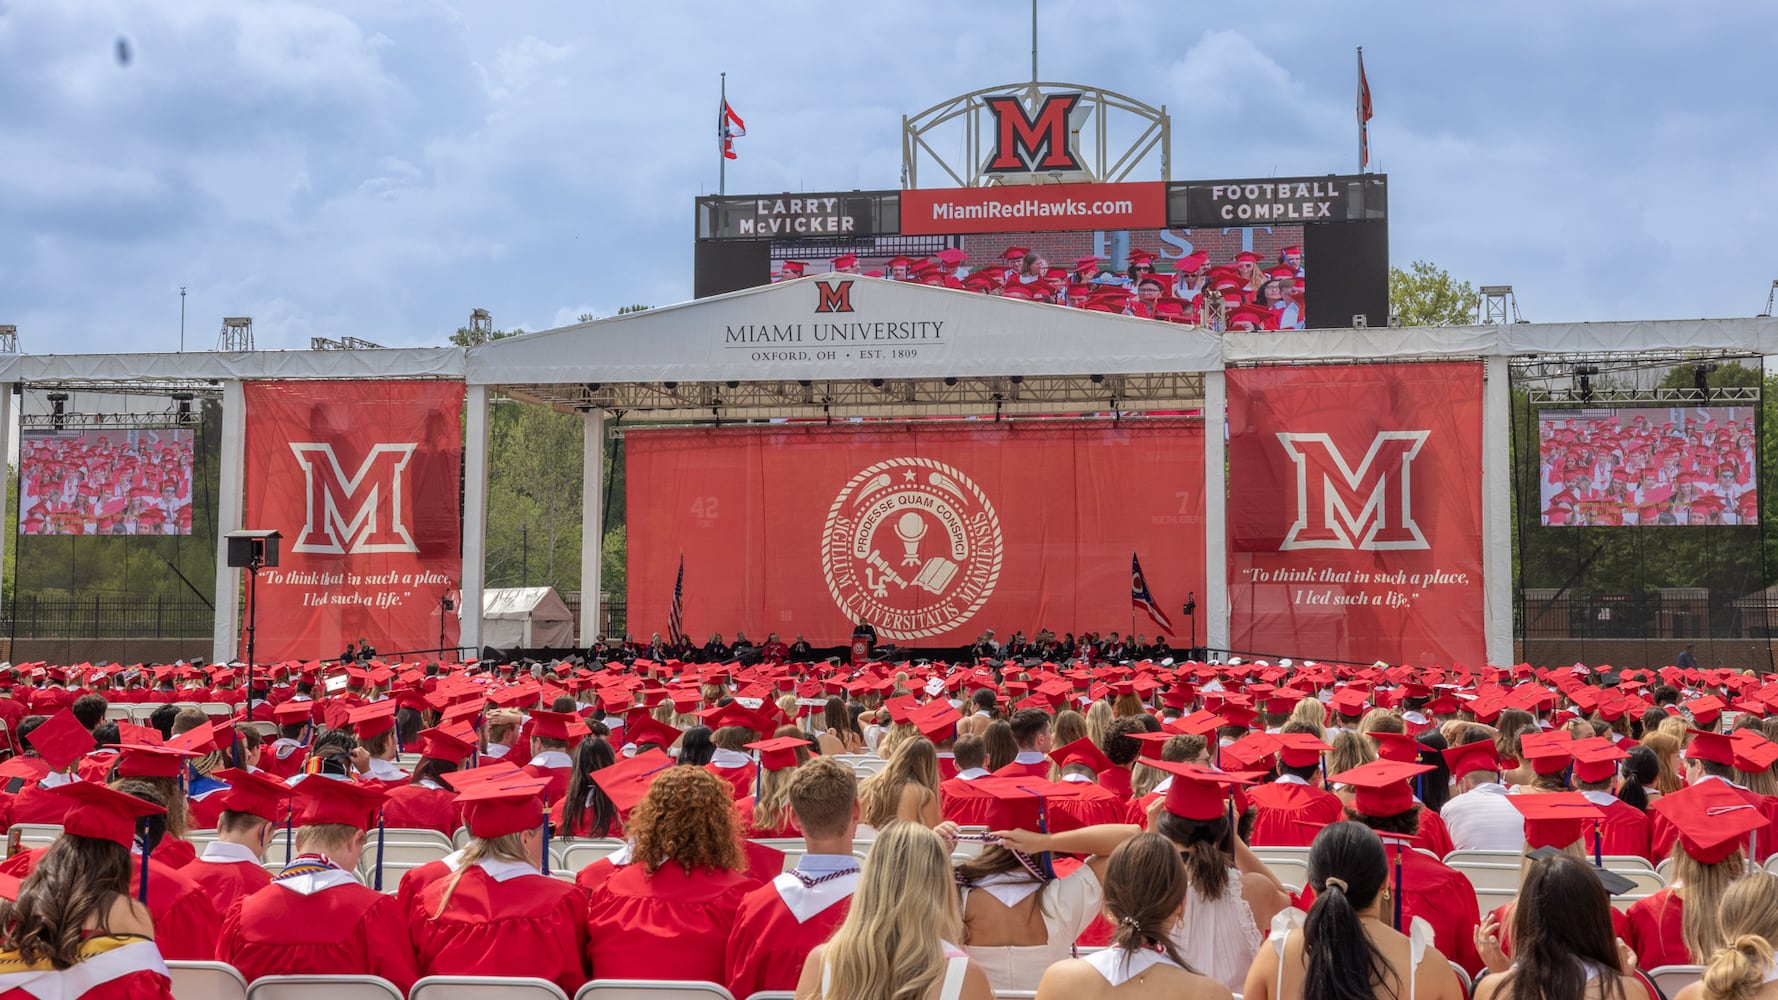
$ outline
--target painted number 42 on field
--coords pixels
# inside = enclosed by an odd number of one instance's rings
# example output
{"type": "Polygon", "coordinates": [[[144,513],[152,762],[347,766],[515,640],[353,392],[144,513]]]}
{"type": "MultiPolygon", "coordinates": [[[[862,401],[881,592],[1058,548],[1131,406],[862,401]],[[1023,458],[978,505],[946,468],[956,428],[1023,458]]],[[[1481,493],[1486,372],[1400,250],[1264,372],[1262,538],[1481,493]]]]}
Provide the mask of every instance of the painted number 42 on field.
{"type": "Polygon", "coordinates": [[[714,496],[695,497],[691,504],[690,511],[699,528],[713,528],[718,517],[719,498],[714,496]]]}

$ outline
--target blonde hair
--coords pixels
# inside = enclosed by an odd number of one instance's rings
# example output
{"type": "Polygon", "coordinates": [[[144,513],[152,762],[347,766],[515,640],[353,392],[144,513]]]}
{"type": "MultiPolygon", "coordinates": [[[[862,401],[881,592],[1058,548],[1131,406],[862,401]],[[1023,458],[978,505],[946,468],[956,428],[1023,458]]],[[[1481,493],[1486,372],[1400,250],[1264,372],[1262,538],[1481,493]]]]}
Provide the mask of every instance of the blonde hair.
{"type": "Polygon", "coordinates": [[[859,787],[858,795],[861,807],[861,822],[879,830],[897,817],[904,786],[910,783],[920,786],[928,795],[936,797],[940,791],[935,746],[921,735],[901,742],[882,770],[864,781],[859,787]]]}
{"type": "Polygon", "coordinates": [[[1695,963],[1702,964],[1727,943],[1718,908],[1731,885],[1747,872],[1744,855],[1738,848],[1717,864],[1705,864],[1692,857],[1685,849],[1682,841],[1676,840],[1671,853],[1676,895],[1682,900],[1681,927],[1683,942],[1695,963]]]}
{"type": "MultiPolygon", "coordinates": [[[[1051,725],[1053,747],[1060,748],[1083,738],[1091,737],[1096,746],[1102,746],[1101,737],[1092,737],[1092,711],[1085,715],[1071,709],[1064,708],[1056,714],[1051,725]]],[[[1061,777],[1061,767],[1051,762],[1048,777],[1050,781],[1059,781],[1061,777]]],[[[1102,714],[1108,727],[1110,719],[1110,710],[1106,702],[1096,702],[1091,709],[1096,710],[1104,706],[1102,714]]]]}
{"type": "Polygon", "coordinates": [[[1371,739],[1350,730],[1346,730],[1336,734],[1331,742],[1331,751],[1327,760],[1326,767],[1328,774],[1338,774],[1377,759],[1377,753],[1371,739]]]}
{"type": "Polygon", "coordinates": [[[920,736],[919,730],[911,722],[897,723],[891,720],[889,728],[879,737],[877,753],[885,758],[892,758],[910,738],[920,736]]]}
{"type": "Polygon", "coordinates": [[[1654,786],[1663,794],[1668,794],[1679,790],[1683,785],[1675,767],[1675,760],[1680,748],[1680,742],[1674,735],[1658,730],[1645,734],[1639,742],[1654,753],[1658,766],[1658,771],[1654,786]]]}
{"type": "Polygon", "coordinates": [[[1358,727],[1358,733],[1365,735],[1377,732],[1396,734],[1405,734],[1405,724],[1401,717],[1391,710],[1373,707],[1362,719],[1358,727]]]}
{"type": "Polygon", "coordinates": [[[754,828],[758,830],[781,830],[792,825],[795,821],[790,802],[790,787],[799,769],[800,765],[774,770],[760,769],[759,787],[752,820],[754,828]]]}
{"type": "Polygon", "coordinates": [[[1133,693],[1119,694],[1111,708],[1114,718],[1135,717],[1145,714],[1144,705],[1140,697],[1133,693]]]}
{"type": "Polygon", "coordinates": [[[864,865],[846,917],[823,949],[823,960],[831,976],[820,996],[834,1000],[921,1000],[935,989],[947,966],[941,941],[958,939],[962,926],[949,855],[938,835],[916,823],[893,822],[880,832],[864,865]]]}
{"type": "Polygon", "coordinates": [[[445,888],[438,907],[431,916],[435,919],[442,916],[459,882],[467,870],[481,861],[491,859],[509,862],[530,863],[522,842],[523,833],[513,833],[490,839],[472,838],[464,850],[461,860],[445,888]]]}
{"type": "Polygon", "coordinates": [[[1311,697],[1299,700],[1289,715],[1287,722],[1301,723],[1311,728],[1317,739],[1325,738],[1326,708],[1319,700],[1311,697]]]}
{"type": "MultiPolygon", "coordinates": [[[[1114,718],[1113,710],[1109,702],[1102,699],[1093,703],[1088,709],[1085,716],[1086,731],[1085,735],[1091,738],[1095,745],[1102,746],[1106,735],[1114,718]]],[[[1056,746],[1066,745],[1058,731],[1055,737],[1056,746]]]]}
{"type": "Polygon", "coordinates": [[[1705,1000],[1750,1000],[1762,986],[1765,972],[1772,967],[1774,956],[1772,941],[1778,938],[1778,876],[1757,870],[1734,883],[1724,894],[1718,909],[1720,931],[1727,943],[1712,954],[1701,978],[1705,1000]]]}
{"type": "Polygon", "coordinates": [[[1676,715],[1671,715],[1661,721],[1658,731],[1674,739],[1681,749],[1688,739],[1688,726],[1683,717],[1676,715]]]}

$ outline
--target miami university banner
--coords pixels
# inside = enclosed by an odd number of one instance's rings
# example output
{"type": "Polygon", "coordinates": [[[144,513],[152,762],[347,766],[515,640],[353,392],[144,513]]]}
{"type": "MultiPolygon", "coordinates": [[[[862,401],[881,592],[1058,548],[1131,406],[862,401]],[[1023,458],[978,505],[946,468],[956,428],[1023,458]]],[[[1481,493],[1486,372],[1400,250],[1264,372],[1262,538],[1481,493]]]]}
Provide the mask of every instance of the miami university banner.
{"type": "Polygon", "coordinates": [[[1481,664],[1484,660],[1481,487],[1483,369],[1480,362],[1241,369],[1228,371],[1231,645],[1237,650],[1308,658],[1419,664],[1481,664]]]}
{"type": "Polygon", "coordinates": [[[367,637],[381,655],[437,649],[456,647],[458,632],[457,613],[443,611],[443,598],[456,600],[461,564],[459,492],[464,386],[458,382],[350,381],[346,382],[248,382],[245,386],[246,418],[245,527],[277,530],[282,534],[280,567],[259,573],[256,658],[261,662],[338,656],[347,643],[367,637]]]}
{"type": "Polygon", "coordinates": [[[838,645],[860,620],[872,623],[882,640],[906,647],[964,647],[989,627],[1003,640],[1014,631],[1107,632],[1156,634],[1154,622],[1131,615],[1131,556],[1139,554],[1153,598],[1162,607],[1178,607],[1203,581],[1203,440],[1200,420],[1156,418],[1094,422],[806,425],[632,432],[626,438],[629,622],[638,639],[666,631],[683,551],[684,629],[697,645],[718,630],[729,640],[739,628],[755,643],[778,631],[787,643],[798,632],[816,646],[838,645]]]}

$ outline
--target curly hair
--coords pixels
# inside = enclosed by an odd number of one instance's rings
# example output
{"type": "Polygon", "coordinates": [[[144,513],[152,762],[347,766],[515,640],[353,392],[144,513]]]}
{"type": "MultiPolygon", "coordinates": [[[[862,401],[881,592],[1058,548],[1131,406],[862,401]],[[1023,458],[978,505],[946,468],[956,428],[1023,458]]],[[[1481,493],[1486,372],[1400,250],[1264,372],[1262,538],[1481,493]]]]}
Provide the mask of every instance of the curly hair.
{"type": "Polygon", "coordinates": [[[731,786],[721,778],[699,767],[676,767],[661,771],[632,815],[628,829],[634,838],[634,853],[651,875],[671,860],[683,866],[688,875],[695,866],[724,871],[738,871],[745,868],[739,824],[731,786]]]}

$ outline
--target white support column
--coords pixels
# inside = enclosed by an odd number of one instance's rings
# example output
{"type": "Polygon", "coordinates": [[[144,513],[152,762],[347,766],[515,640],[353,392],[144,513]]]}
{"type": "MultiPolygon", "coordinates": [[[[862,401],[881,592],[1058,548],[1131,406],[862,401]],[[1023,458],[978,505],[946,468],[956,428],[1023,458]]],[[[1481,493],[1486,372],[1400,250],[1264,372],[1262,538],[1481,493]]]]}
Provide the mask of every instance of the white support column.
{"type": "Polygon", "coordinates": [[[240,592],[243,570],[227,566],[226,533],[243,528],[245,463],[244,442],[245,412],[244,383],[236,378],[222,382],[221,414],[222,418],[219,465],[219,492],[217,502],[216,574],[214,592],[215,619],[212,660],[227,663],[239,658],[240,592]]]}
{"type": "Polygon", "coordinates": [[[1205,592],[1199,596],[1205,627],[1203,645],[1212,650],[1227,650],[1230,644],[1230,612],[1226,523],[1227,489],[1226,480],[1226,377],[1223,371],[1211,371],[1204,375],[1205,533],[1205,592]]]}
{"type": "Polygon", "coordinates": [[[1486,379],[1483,409],[1483,446],[1481,483],[1483,523],[1484,630],[1488,663],[1503,666],[1513,663],[1513,588],[1511,550],[1511,424],[1510,369],[1507,357],[1497,356],[1485,360],[1486,379]]]}
{"type": "Polygon", "coordinates": [[[579,646],[589,647],[599,633],[602,581],[603,497],[603,463],[605,436],[605,415],[604,410],[594,409],[584,414],[583,445],[583,512],[581,542],[581,577],[579,646]]]}
{"type": "MultiPolygon", "coordinates": [[[[0,383],[0,458],[11,463],[15,440],[14,433],[15,410],[13,393],[17,383],[0,383]]],[[[7,545],[9,541],[6,531],[0,529],[0,571],[4,568],[7,545]]],[[[15,580],[14,607],[16,613],[18,597],[15,580]]],[[[4,517],[0,517],[0,528],[3,528],[4,517]]],[[[11,470],[11,475],[16,475],[16,470],[11,470]]]]}
{"type": "Polygon", "coordinates": [[[489,391],[486,386],[471,384],[466,387],[465,405],[466,409],[464,448],[464,502],[462,536],[462,561],[459,594],[460,635],[459,646],[467,650],[470,656],[480,656],[485,563],[489,430],[489,391]]]}

